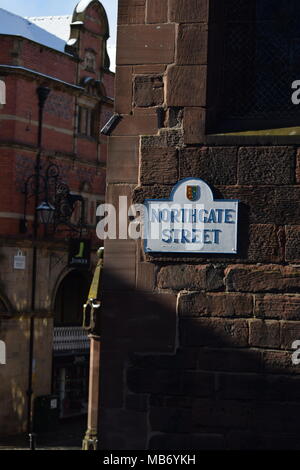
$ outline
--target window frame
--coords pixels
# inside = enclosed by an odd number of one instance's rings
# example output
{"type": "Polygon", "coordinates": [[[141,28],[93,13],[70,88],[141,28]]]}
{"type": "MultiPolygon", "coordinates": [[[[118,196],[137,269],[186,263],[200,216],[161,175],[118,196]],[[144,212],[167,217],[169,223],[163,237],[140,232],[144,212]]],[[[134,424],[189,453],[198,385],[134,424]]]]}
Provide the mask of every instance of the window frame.
{"type": "Polygon", "coordinates": [[[98,128],[97,123],[100,118],[97,118],[97,112],[100,113],[98,104],[93,107],[85,104],[78,103],[77,122],[77,136],[86,138],[90,139],[94,141],[99,141],[100,131],[99,132],[99,137],[97,134],[97,130],[98,128]]]}
{"type": "MultiPolygon", "coordinates": [[[[234,145],[238,144],[242,145],[250,143],[265,144],[300,144],[300,104],[299,107],[299,118],[298,125],[294,126],[284,125],[284,121],[278,120],[274,124],[265,118],[261,120],[262,125],[250,126],[243,129],[239,128],[239,120],[232,120],[231,123],[236,124],[236,129],[224,128],[220,124],[220,111],[222,104],[222,72],[225,60],[223,46],[225,21],[222,19],[225,12],[223,9],[224,3],[217,0],[210,0],[210,11],[208,27],[208,60],[207,83],[207,102],[206,111],[204,143],[211,144],[234,145]]],[[[294,92],[291,81],[290,98],[294,92]]],[[[253,119],[252,124],[258,124],[258,119],[253,119]]],[[[242,123],[245,125],[246,120],[242,123]]]]}

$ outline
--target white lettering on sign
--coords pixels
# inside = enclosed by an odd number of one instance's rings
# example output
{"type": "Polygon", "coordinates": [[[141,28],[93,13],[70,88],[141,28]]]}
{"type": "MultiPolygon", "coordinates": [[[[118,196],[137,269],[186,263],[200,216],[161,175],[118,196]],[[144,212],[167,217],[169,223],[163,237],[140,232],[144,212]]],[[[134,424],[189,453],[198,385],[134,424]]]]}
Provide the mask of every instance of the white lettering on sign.
{"type": "Polygon", "coordinates": [[[237,254],[238,200],[214,200],[212,189],[202,180],[195,177],[180,181],[173,189],[169,200],[145,200],[146,209],[144,222],[145,252],[187,252],[237,254]]]}

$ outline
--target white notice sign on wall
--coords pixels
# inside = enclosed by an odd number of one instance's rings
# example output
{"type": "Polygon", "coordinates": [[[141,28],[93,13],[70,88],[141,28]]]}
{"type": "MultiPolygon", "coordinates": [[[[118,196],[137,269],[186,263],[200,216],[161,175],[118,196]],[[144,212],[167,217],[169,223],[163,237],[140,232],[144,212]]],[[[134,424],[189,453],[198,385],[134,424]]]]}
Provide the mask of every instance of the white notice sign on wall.
{"type": "Polygon", "coordinates": [[[25,270],[26,266],[26,256],[23,255],[22,251],[18,251],[17,255],[15,256],[14,257],[14,269],[19,270],[25,270]]]}

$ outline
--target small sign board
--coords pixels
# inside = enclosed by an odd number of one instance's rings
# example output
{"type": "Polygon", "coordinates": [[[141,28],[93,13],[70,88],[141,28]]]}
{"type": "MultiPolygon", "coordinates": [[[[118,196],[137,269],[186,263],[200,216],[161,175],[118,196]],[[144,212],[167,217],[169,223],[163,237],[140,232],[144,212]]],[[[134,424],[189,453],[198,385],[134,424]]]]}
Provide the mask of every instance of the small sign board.
{"type": "Polygon", "coordinates": [[[145,252],[159,252],[229,254],[237,254],[238,200],[215,200],[211,189],[207,183],[197,178],[189,178],[179,182],[172,190],[170,199],[162,200],[145,200],[146,209],[144,219],[144,228],[145,252]]]}
{"type": "Polygon", "coordinates": [[[17,255],[14,256],[14,269],[17,270],[25,270],[26,268],[26,255],[25,257],[20,249],[17,254],[17,255]]]}
{"type": "Polygon", "coordinates": [[[83,268],[88,269],[90,266],[90,260],[91,244],[90,240],[82,239],[70,239],[69,243],[69,247],[68,266],[75,268],[83,268]]]}

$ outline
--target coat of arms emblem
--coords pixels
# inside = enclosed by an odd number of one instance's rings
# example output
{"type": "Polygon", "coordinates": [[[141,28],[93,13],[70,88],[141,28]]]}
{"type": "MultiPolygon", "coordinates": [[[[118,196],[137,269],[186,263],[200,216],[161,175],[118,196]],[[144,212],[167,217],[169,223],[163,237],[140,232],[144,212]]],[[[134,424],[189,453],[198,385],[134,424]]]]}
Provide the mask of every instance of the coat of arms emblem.
{"type": "Polygon", "coordinates": [[[192,186],[188,185],[186,188],[186,195],[189,200],[193,202],[198,201],[200,198],[201,193],[200,190],[200,186],[192,186]]]}

